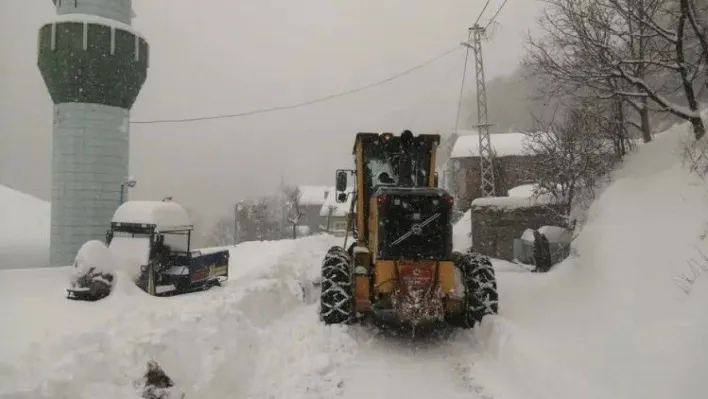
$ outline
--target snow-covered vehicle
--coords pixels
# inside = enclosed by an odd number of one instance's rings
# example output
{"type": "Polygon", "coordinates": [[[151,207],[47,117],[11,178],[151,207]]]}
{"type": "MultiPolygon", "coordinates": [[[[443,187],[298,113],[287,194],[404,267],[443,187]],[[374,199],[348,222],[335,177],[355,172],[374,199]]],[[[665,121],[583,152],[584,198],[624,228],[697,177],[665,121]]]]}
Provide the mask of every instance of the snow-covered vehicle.
{"type": "Polygon", "coordinates": [[[228,279],[229,249],[220,249],[204,251],[191,250],[191,235],[194,227],[186,210],[178,204],[171,201],[129,201],[122,204],[115,212],[106,240],[116,261],[129,269],[137,285],[151,295],[169,295],[207,289],[228,279]]]}
{"type": "Polygon", "coordinates": [[[225,249],[191,250],[191,234],[193,226],[185,209],[176,203],[169,201],[129,201],[122,204],[115,212],[106,236],[106,245],[97,239],[85,243],[77,254],[75,264],[77,271],[72,277],[68,294],[69,299],[96,300],[109,296],[114,283],[116,270],[121,270],[142,289],[152,295],[171,295],[207,289],[220,284],[228,278],[229,250],[225,249]]]}
{"type": "Polygon", "coordinates": [[[115,268],[110,251],[103,242],[96,240],[92,240],[85,243],[79,250],[75,259],[74,266],[76,270],[71,277],[70,286],[67,290],[67,298],[72,299],[93,301],[101,299],[109,295],[112,289],[114,282],[114,276],[113,272],[115,268]]]}

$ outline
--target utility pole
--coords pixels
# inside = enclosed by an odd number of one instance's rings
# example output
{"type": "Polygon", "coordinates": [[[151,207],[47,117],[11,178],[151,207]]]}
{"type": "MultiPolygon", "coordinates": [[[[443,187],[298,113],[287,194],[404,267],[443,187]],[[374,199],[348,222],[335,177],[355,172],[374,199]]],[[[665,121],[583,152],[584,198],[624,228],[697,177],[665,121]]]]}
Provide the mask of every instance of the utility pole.
{"type": "Polygon", "coordinates": [[[472,49],[475,55],[477,106],[477,117],[478,121],[477,125],[479,141],[479,151],[481,178],[481,192],[483,197],[495,196],[495,184],[493,162],[493,155],[491,145],[490,133],[488,119],[488,113],[486,93],[486,86],[482,53],[482,37],[487,30],[476,23],[469,31],[467,47],[472,49]]]}

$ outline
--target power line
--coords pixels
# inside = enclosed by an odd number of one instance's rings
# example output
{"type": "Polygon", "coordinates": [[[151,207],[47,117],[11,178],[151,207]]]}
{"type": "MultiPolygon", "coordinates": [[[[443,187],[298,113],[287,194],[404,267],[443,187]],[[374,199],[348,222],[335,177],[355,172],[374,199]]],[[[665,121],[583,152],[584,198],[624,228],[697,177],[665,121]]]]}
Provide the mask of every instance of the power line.
{"type": "MultiPolygon", "coordinates": [[[[415,121],[422,115],[425,113],[420,112],[421,107],[427,105],[434,97],[438,93],[440,88],[443,87],[444,89],[444,85],[441,81],[441,84],[435,87],[427,97],[420,102],[415,105],[412,110],[413,113],[407,124],[408,126],[412,126],[415,121]]],[[[443,82],[447,82],[447,80],[453,73],[457,69],[458,65],[456,62],[452,67],[444,73],[443,78],[443,82]]],[[[467,57],[467,53],[465,56],[461,56],[460,60],[467,57]]]]}
{"type": "Polygon", "coordinates": [[[458,50],[460,46],[458,45],[424,62],[382,80],[360,87],[322,97],[293,104],[266,108],[237,113],[189,118],[171,119],[139,121],[131,121],[132,124],[179,123],[218,119],[234,118],[284,110],[298,108],[318,103],[345,96],[369,89],[392,81],[433,63],[458,50]]]}
{"type": "Polygon", "coordinates": [[[487,7],[490,3],[491,0],[487,0],[484,6],[480,12],[474,24],[472,25],[477,25],[480,19],[487,7]]]}
{"type": "Polygon", "coordinates": [[[504,0],[500,7],[498,8],[496,12],[487,24],[484,29],[486,30],[491,24],[495,18],[499,15],[500,11],[501,11],[507,2],[509,0],[504,0]]]}

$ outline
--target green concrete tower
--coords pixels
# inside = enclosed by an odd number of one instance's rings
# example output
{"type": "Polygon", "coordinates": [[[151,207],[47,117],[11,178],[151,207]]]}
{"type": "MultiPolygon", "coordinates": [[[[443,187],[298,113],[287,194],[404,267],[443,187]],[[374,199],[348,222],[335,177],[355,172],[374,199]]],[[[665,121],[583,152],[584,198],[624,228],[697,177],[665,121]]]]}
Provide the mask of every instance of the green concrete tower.
{"type": "Polygon", "coordinates": [[[53,145],[51,207],[50,263],[54,266],[71,265],[78,250],[87,240],[104,240],[113,213],[119,205],[123,183],[128,178],[129,156],[129,113],[147,76],[149,48],[145,39],[131,27],[132,13],[132,0],[52,0],[58,13],[55,18],[40,28],[38,44],[38,66],[54,104],[53,119],[53,145]]]}

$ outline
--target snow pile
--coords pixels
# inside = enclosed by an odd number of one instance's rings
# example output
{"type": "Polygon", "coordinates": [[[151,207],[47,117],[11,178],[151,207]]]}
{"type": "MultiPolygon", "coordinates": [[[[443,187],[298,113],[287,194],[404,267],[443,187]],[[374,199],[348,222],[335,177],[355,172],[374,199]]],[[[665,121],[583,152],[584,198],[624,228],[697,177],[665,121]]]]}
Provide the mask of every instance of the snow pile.
{"type": "Polygon", "coordinates": [[[49,255],[49,239],[51,218],[50,213],[50,203],[4,186],[0,185],[0,224],[3,228],[0,232],[0,269],[9,269],[35,267],[42,267],[48,265],[49,255]]]}
{"type": "Polygon", "coordinates": [[[112,254],[102,241],[94,240],[90,240],[83,244],[77,253],[74,263],[75,272],[72,275],[70,281],[72,289],[79,289],[88,291],[92,281],[100,281],[108,286],[109,288],[113,286],[113,274],[116,268],[112,254]]]}
{"type": "Polygon", "coordinates": [[[64,280],[73,268],[0,272],[0,294],[14,305],[0,308],[0,324],[13,326],[3,330],[0,342],[0,397],[36,399],[65,397],[78,398],[136,398],[140,395],[133,384],[140,379],[149,360],[156,360],[186,397],[263,397],[284,398],[311,397],[308,392],[334,393],[341,386],[336,368],[352,356],[356,346],[344,327],[326,327],[318,322],[315,292],[311,292],[313,279],[318,273],[322,258],[330,245],[341,244],[341,239],[321,235],[301,239],[266,242],[247,242],[231,248],[230,278],[221,288],[168,298],[122,294],[120,280],[114,294],[101,301],[90,303],[56,299],[65,286],[64,280]]]}
{"type": "Polygon", "coordinates": [[[461,219],[456,222],[453,226],[453,251],[459,251],[464,252],[468,250],[471,246],[471,211],[467,210],[463,215],[461,219]]]}
{"type": "Polygon", "coordinates": [[[470,373],[483,380],[494,393],[509,395],[513,385],[527,398],[563,399],[628,398],[656,399],[674,397],[697,399],[705,397],[705,377],[708,373],[708,350],[704,344],[708,333],[708,275],[694,278],[693,290],[687,295],[677,283],[677,277],[702,275],[701,267],[690,268],[689,263],[695,261],[708,268],[700,253],[708,253],[708,192],[705,181],[688,172],[682,162],[685,143],[690,139],[687,123],[672,129],[627,157],[624,165],[591,208],[589,221],[575,242],[579,257],[568,259],[549,273],[537,275],[498,273],[500,294],[500,316],[488,318],[474,334],[477,344],[490,361],[471,367],[470,373]]]}
{"type": "Polygon", "coordinates": [[[126,273],[133,280],[137,279],[141,273],[141,267],[148,265],[150,253],[150,239],[147,237],[138,237],[114,236],[111,240],[109,247],[110,252],[115,263],[115,267],[126,273]]]}

